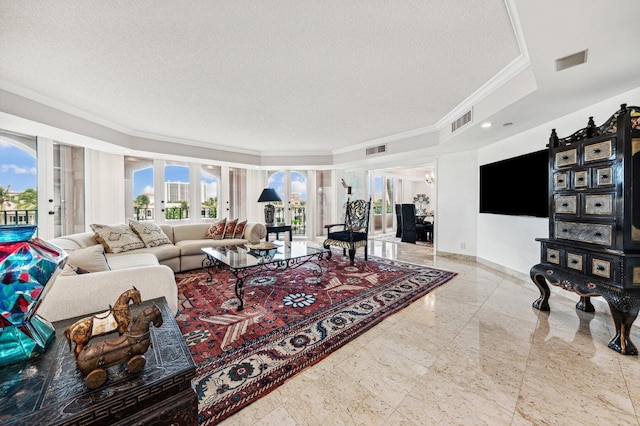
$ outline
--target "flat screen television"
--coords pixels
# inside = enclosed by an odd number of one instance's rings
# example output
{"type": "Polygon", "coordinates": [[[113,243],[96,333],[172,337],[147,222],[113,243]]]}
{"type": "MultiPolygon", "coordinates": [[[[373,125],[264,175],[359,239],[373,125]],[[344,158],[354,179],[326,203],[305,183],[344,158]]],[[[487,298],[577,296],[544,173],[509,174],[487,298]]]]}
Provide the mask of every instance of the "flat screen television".
{"type": "Polygon", "coordinates": [[[548,151],[547,149],[480,166],[480,213],[488,213],[506,215],[514,215],[540,217],[548,217],[549,208],[548,204],[549,200],[548,185],[549,180],[548,151]]]}

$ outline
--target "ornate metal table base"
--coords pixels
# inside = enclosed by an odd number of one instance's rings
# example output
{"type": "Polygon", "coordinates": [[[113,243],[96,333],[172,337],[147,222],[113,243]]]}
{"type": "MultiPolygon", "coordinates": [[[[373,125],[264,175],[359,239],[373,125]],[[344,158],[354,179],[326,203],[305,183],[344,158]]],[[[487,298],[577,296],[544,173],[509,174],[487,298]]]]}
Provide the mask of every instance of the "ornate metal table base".
{"type": "MultiPolygon", "coordinates": [[[[313,269],[315,275],[319,278],[323,272],[323,263],[325,270],[328,269],[328,261],[330,253],[323,251],[303,256],[278,260],[274,260],[270,259],[268,253],[263,256],[264,261],[256,265],[240,268],[228,267],[230,271],[236,279],[235,286],[235,294],[239,301],[238,312],[244,310],[244,283],[247,278],[257,275],[263,272],[292,269],[299,267],[307,263],[313,263],[318,267],[313,269]]],[[[213,275],[215,271],[223,267],[227,267],[223,262],[208,255],[207,254],[202,263],[203,269],[205,269],[210,277],[206,280],[209,282],[213,279],[213,275]]]]}
{"type": "Polygon", "coordinates": [[[550,311],[548,300],[550,296],[549,284],[574,292],[581,297],[575,308],[588,312],[594,312],[595,310],[590,300],[591,296],[601,296],[607,301],[615,325],[616,333],[609,343],[608,347],[624,355],[638,355],[638,350],[629,337],[632,325],[638,315],[640,308],[640,289],[624,289],[600,282],[585,279],[585,277],[543,264],[538,264],[531,268],[530,275],[540,292],[540,297],[533,303],[533,307],[542,311],[550,311]]]}

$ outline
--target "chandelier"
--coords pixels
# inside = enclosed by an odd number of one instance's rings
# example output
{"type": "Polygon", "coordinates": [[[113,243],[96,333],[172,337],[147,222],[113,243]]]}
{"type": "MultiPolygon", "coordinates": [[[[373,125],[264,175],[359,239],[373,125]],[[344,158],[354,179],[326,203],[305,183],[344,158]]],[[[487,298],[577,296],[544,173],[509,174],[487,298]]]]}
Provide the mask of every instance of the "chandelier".
{"type": "Polygon", "coordinates": [[[431,185],[435,183],[435,176],[433,172],[430,172],[425,174],[425,179],[427,184],[431,185]]]}

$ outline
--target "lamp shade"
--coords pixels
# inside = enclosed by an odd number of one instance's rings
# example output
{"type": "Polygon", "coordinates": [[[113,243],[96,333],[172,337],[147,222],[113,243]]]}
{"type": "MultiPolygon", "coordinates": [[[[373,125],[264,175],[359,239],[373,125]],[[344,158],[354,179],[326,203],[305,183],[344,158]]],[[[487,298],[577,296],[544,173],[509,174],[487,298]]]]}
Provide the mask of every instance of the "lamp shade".
{"type": "Polygon", "coordinates": [[[267,202],[278,201],[282,201],[274,189],[270,188],[264,188],[258,200],[258,202],[267,202]]]}

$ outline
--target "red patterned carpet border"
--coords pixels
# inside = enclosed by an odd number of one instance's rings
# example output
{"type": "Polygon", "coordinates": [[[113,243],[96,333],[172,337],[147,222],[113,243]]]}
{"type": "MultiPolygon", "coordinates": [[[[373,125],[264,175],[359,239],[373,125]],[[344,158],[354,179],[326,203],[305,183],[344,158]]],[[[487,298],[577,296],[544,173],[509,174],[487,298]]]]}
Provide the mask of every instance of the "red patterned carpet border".
{"type": "Polygon", "coordinates": [[[319,282],[310,265],[286,271],[265,273],[247,280],[245,284],[245,310],[236,312],[238,303],[234,293],[235,278],[227,271],[218,271],[209,283],[208,275],[199,270],[176,274],[180,303],[177,321],[189,347],[197,368],[194,384],[198,395],[200,425],[216,424],[274,389],[303,369],[317,362],[389,316],[454,277],[457,273],[371,256],[365,264],[363,257],[356,257],[355,265],[350,266],[348,258],[341,256],[341,252],[335,252],[319,282]]]}

